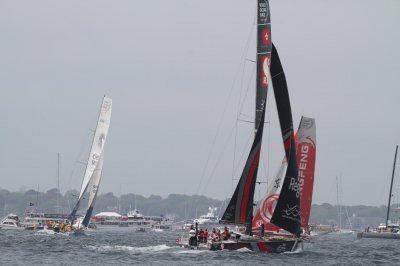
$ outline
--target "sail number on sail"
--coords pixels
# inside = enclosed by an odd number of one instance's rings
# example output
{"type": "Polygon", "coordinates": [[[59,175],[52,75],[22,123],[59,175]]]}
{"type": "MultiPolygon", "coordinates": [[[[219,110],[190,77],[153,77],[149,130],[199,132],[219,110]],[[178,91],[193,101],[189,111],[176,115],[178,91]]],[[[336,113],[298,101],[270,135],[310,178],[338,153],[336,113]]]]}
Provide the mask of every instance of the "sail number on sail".
{"type": "Polygon", "coordinates": [[[296,179],[297,178],[291,177],[289,187],[289,189],[295,192],[296,192],[296,198],[299,198],[300,196],[300,192],[299,185],[296,179]]]}

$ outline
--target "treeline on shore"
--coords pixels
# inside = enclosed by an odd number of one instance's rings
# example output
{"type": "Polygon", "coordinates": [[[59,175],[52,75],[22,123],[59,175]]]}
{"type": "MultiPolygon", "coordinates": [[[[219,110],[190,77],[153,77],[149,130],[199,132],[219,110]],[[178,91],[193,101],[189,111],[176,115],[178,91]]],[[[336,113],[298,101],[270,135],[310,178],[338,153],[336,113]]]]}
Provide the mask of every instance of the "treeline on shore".
{"type": "MultiPolygon", "coordinates": [[[[215,200],[204,196],[196,195],[191,196],[176,194],[171,194],[165,198],[154,195],[147,197],[130,193],[118,196],[111,192],[98,195],[95,206],[94,214],[106,211],[111,212],[115,212],[126,215],[129,210],[136,208],[146,215],[174,215],[176,221],[194,218],[206,213],[211,206],[218,208],[219,216],[221,216],[225,208],[227,201],[215,200]]],[[[61,194],[56,188],[43,192],[38,192],[32,189],[24,191],[12,192],[4,189],[0,189],[0,216],[4,216],[11,212],[19,215],[23,218],[25,211],[33,208],[46,213],[69,213],[73,207],[77,199],[78,191],[74,190],[67,191],[65,194],[61,194]]],[[[361,205],[357,206],[342,206],[340,212],[338,206],[325,203],[320,205],[313,203],[311,212],[310,223],[337,225],[339,224],[339,213],[341,213],[342,225],[348,225],[353,221],[353,227],[374,226],[385,220],[386,216],[386,207],[382,205],[378,207],[361,205]]],[[[397,217],[392,217],[393,222],[397,221],[397,217]]],[[[86,206],[85,202],[80,206],[86,206]]]]}

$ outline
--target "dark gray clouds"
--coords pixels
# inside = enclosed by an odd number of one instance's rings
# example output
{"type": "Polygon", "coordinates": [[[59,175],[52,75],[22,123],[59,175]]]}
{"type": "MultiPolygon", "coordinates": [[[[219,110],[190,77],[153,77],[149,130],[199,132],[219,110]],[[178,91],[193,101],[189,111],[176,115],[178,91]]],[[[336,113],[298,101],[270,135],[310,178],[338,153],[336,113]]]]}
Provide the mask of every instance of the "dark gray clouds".
{"type": "MultiPolygon", "coordinates": [[[[94,128],[102,96],[105,92],[112,97],[114,105],[109,137],[106,144],[104,174],[100,192],[151,194],[167,195],[171,193],[201,193],[214,198],[230,197],[231,190],[234,134],[230,133],[234,125],[239,95],[244,95],[247,89],[247,72],[251,73],[252,63],[240,58],[254,59],[254,34],[248,51],[244,47],[254,24],[256,1],[204,1],[166,0],[160,1],[3,1],[0,10],[0,76],[2,133],[0,139],[0,187],[16,191],[20,187],[48,189],[56,186],[56,169],[57,151],[62,155],[62,191],[80,186],[83,168],[75,163],[80,152],[86,156],[90,140],[89,128],[94,128]],[[205,167],[221,117],[223,121],[209,162],[205,167]]],[[[400,24],[400,3],[396,1],[291,1],[271,0],[272,38],[278,48],[287,76],[296,126],[302,114],[315,117],[317,122],[317,164],[314,195],[314,202],[336,202],[335,175],[343,175],[343,204],[385,205],[395,144],[400,143],[400,91],[397,78],[400,72],[400,36],[397,31],[400,24]]],[[[276,172],[283,153],[273,101],[270,93],[270,110],[271,128],[265,142],[270,149],[264,158],[261,175],[272,175],[276,172]]],[[[235,159],[240,162],[241,151],[245,150],[251,126],[240,122],[235,159]]],[[[253,95],[249,94],[245,105],[250,116],[253,95]]],[[[266,187],[259,187],[261,195],[266,187]]]]}

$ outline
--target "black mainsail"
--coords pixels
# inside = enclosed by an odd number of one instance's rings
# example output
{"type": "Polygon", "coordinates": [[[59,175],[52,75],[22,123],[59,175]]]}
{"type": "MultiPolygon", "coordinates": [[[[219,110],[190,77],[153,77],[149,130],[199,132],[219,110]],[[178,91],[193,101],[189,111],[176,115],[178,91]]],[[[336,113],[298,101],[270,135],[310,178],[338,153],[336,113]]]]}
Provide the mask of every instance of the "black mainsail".
{"type": "Polygon", "coordinates": [[[272,45],[271,38],[271,25],[269,5],[268,0],[258,0],[257,12],[258,16],[257,23],[257,70],[256,93],[255,134],[254,140],[248,157],[240,179],[233,195],[219,223],[236,224],[246,225],[246,234],[251,235],[251,226],[253,217],[254,193],[260,156],[264,122],[265,120],[265,108],[267,95],[268,85],[269,68],[271,56],[271,49],[272,45]]]}
{"type": "Polygon", "coordinates": [[[267,0],[258,0],[257,12],[258,16],[257,23],[257,70],[256,96],[255,119],[255,131],[257,131],[261,118],[264,106],[266,100],[269,82],[269,69],[271,57],[271,49],[272,45],[271,38],[271,24],[269,4],[267,0]]]}
{"type": "Polygon", "coordinates": [[[272,81],[278,113],[286,156],[288,165],[285,177],[279,198],[275,209],[271,219],[271,223],[294,234],[299,237],[300,235],[301,214],[300,205],[300,190],[298,182],[298,172],[296,154],[296,147],[293,127],[293,123],[288,90],[285,76],[279,57],[278,53],[274,45],[272,43],[272,48],[271,65],[270,69],[272,81]]]}

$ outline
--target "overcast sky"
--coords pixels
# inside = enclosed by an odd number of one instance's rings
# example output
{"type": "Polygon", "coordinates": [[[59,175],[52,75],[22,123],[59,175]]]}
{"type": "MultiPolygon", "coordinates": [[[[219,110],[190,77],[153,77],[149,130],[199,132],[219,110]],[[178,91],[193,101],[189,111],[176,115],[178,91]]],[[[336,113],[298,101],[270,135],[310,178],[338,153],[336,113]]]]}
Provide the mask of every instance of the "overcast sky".
{"type": "MultiPolygon", "coordinates": [[[[255,28],[256,1],[233,0],[77,1],[2,1],[0,5],[0,83],[1,96],[0,115],[2,123],[0,138],[0,188],[16,191],[22,188],[44,191],[57,186],[57,152],[61,154],[61,191],[80,188],[84,166],[77,162],[86,160],[102,97],[106,94],[113,98],[113,112],[105,152],[104,170],[100,193],[159,195],[165,197],[172,193],[201,194],[218,199],[231,197],[233,177],[237,179],[247,153],[253,124],[237,121],[238,113],[241,120],[253,120],[254,88],[255,28]]],[[[317,158],[313,203],[336,202],[336,176],[342,176],[343,204],[386,205],[395,146],[400,143],[400,91],[398,79],[400,74],[400,2],[395,0],[374,1],[370,0],[289,1],[271,0],[272,38],[278,49],[288,82],[295,127],[303,114],[317,119],[317,158]]],[[[264,150],[259,178],[265,180],[276,172],[284,153],[272,92],[269,93],[268,118],[270,122],[264,136],[264,150]]],[[[257,197],[265,193],[266,183],[257,188],[257,197]]]]}

